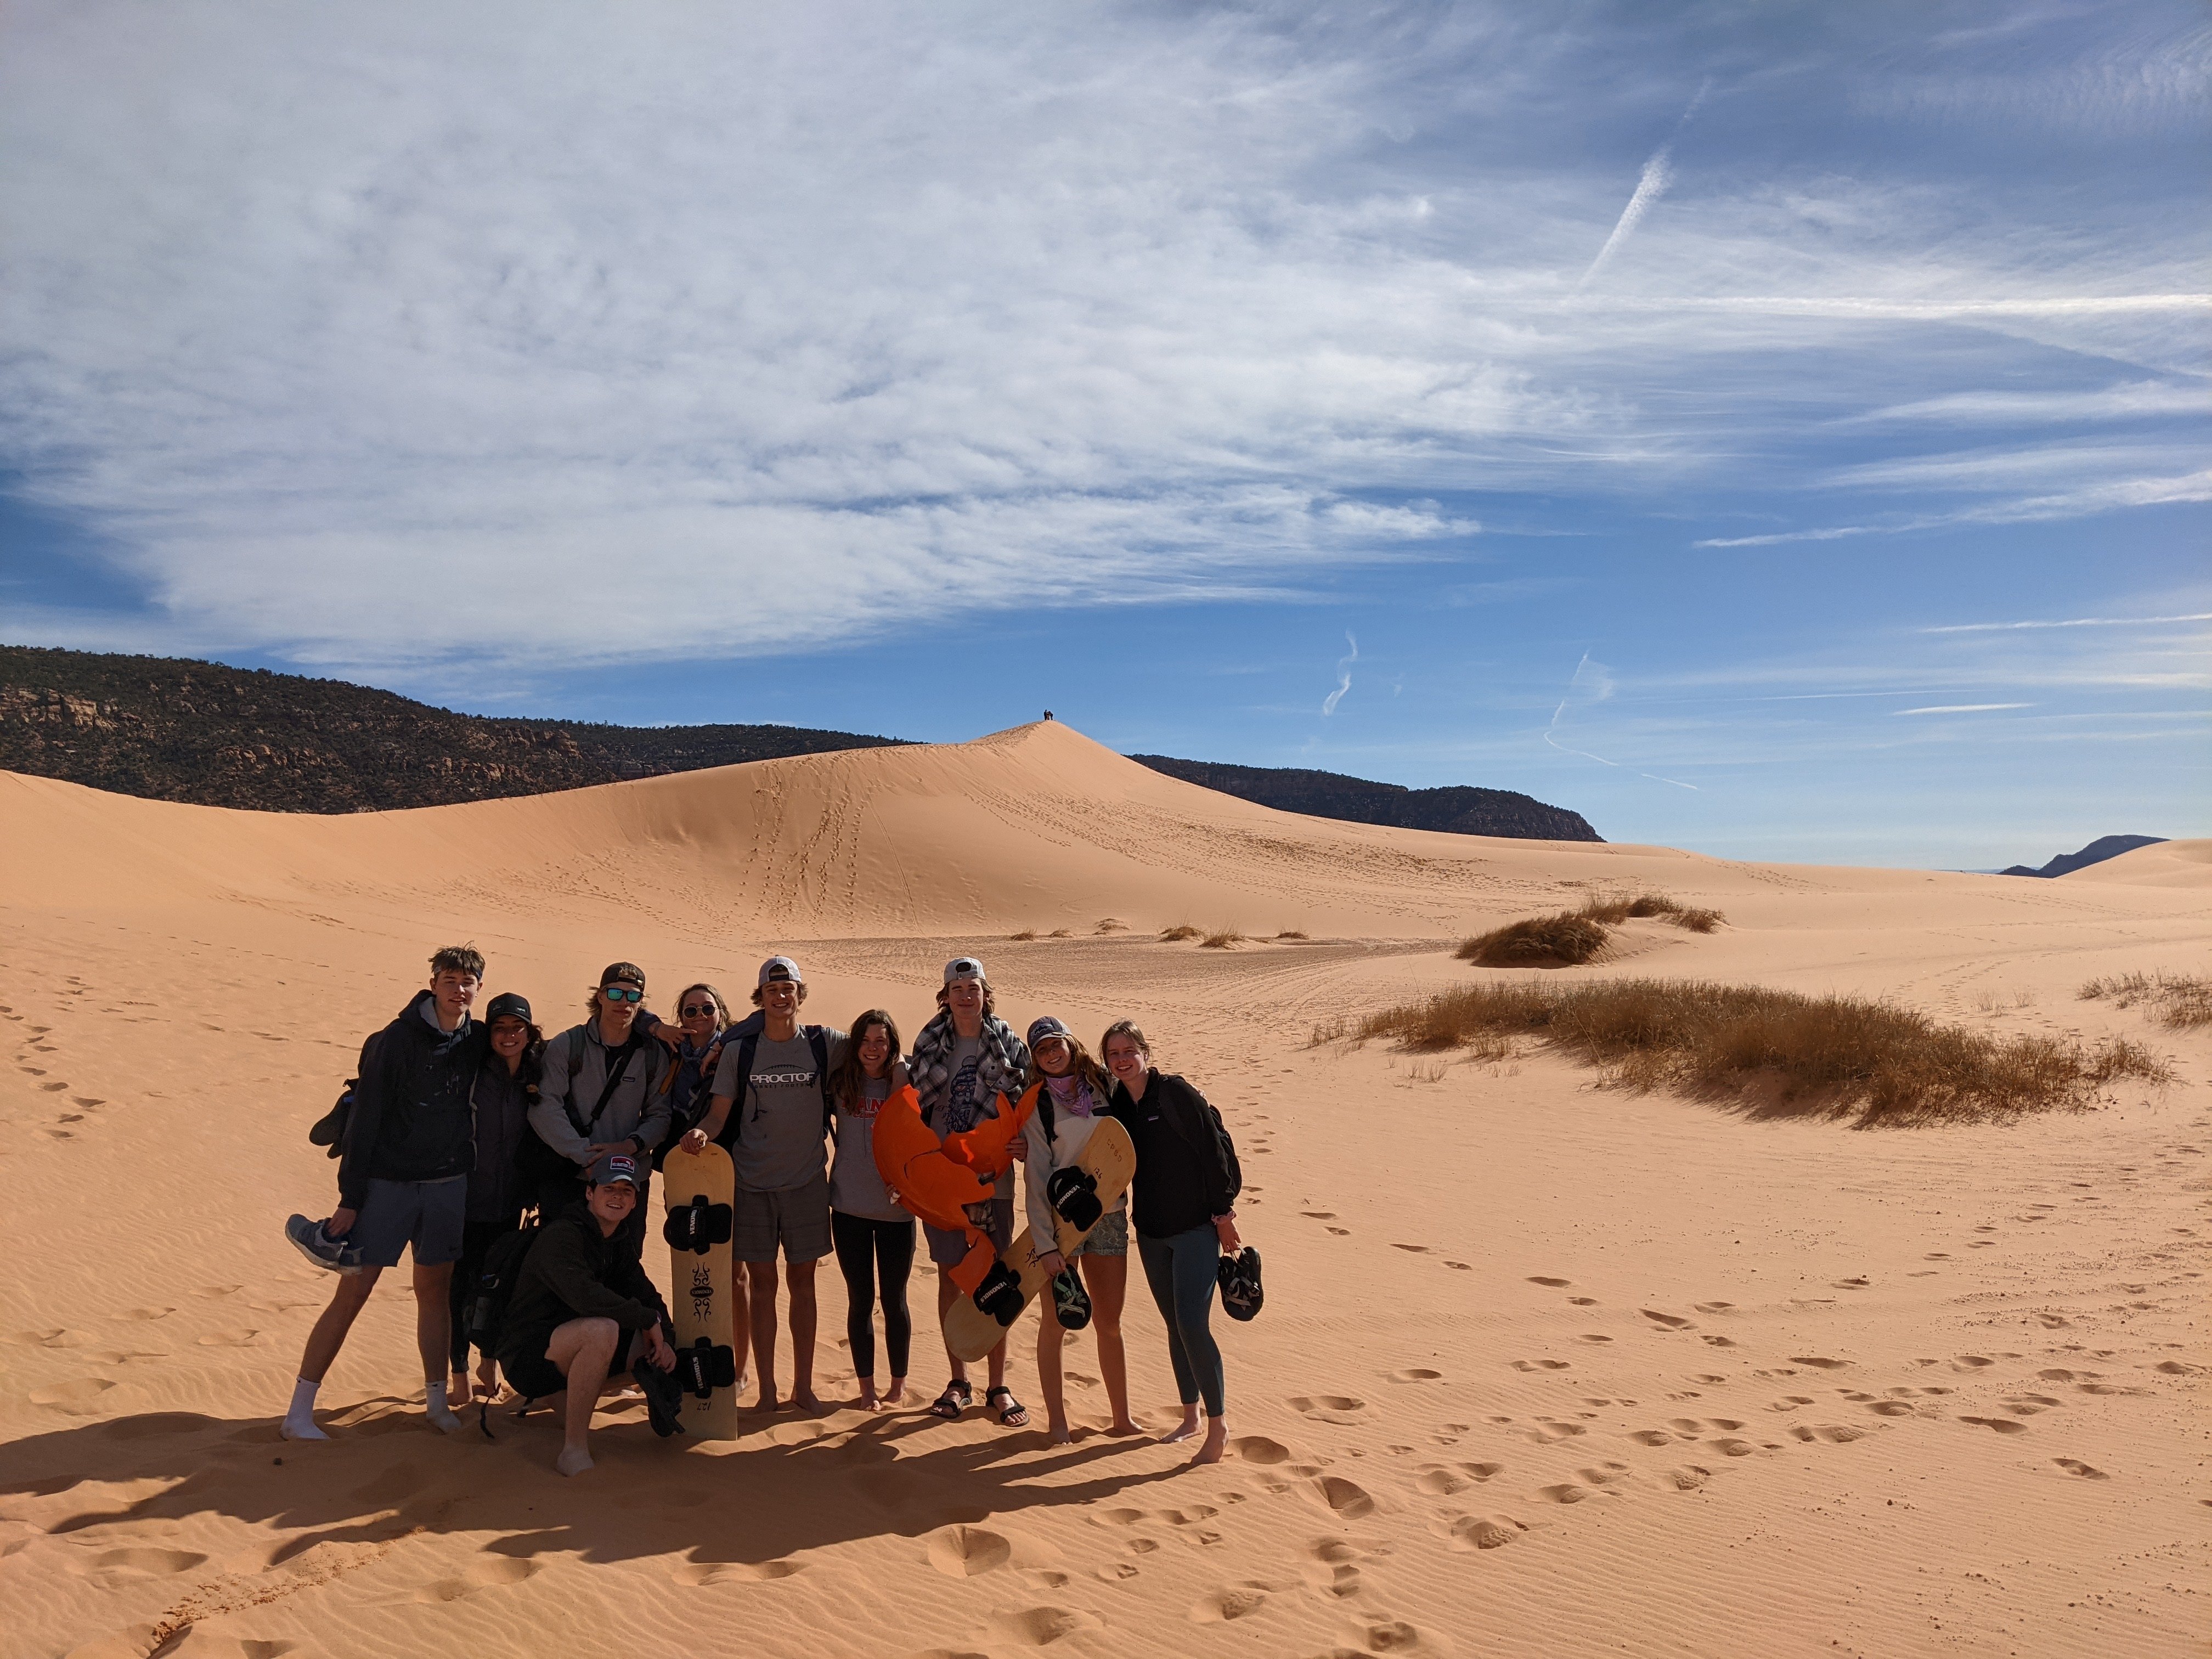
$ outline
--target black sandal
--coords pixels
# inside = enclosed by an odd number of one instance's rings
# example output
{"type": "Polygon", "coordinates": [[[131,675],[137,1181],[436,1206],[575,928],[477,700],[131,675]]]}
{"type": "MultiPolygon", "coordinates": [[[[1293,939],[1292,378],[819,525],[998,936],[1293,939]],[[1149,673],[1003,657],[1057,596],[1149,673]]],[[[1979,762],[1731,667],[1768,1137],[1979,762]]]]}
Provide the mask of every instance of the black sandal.
{"type": "Polygon", "coordinates": [[[987,1389],[985,1399],[987,1408],[997,1411],[1000,1425],[1016,1429],[1026,1425],[1029,1420],[1027,1411],[1007,1386],[1000,1383],[987,1389]],[[1003,1407],[993,1404],[1001,1395],[1006,1396],[1003,1407]]]}
{"type": "Polygon", "coordinates": [[[932,1413],[947,1421],[957,1421],[965,1408],[974,1403],[971,1386],[963,1379],[955,1378],[951,1380],[944,1392],[928,1408],[932,1413]]]}

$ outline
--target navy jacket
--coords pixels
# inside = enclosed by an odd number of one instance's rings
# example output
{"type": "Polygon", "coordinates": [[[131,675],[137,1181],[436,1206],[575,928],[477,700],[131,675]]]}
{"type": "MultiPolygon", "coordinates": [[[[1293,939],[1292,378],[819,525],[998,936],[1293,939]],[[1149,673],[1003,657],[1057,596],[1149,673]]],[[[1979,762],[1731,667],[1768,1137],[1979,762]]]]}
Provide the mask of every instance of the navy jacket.
{"type": "Polygon", "coordinates": [[[339,1167],[340,1206],[358,1210],[365,1200],[370,1179],[425,1182],[467,1174],[473,1166],[475,1146],[470,1092],[489,1044],[483,1023],[466,1016],[451,1034],[440,1032],[422,1012],[433,994],[427,988],[416,994],[399,1016],[365,1046],[363,1064],[339,1167]]]}

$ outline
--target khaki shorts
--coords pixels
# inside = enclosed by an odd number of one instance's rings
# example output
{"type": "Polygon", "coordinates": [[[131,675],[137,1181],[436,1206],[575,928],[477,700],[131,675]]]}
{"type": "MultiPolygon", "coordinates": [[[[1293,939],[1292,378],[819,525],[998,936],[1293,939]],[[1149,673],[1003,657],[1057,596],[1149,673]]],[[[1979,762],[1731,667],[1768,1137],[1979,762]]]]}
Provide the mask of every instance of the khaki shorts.
{"type": "Polygon", "coordinates": [[[815,1261],[830,1254],[832,1243],[828,1176],[826,1171],[802,1188],[778,1192],[738,1191],[733,1194],[732,1259],[744,1262],[773,1263],[780,1251],[787,1261],[799,1263],[815,1261]]]}

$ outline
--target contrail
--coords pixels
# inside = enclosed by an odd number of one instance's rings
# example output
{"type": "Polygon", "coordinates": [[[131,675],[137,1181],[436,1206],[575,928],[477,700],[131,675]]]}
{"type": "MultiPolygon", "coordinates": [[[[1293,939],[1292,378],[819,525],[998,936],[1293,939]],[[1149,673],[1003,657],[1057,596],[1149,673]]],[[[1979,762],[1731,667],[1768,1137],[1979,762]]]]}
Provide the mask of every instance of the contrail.
{"type": "Polygon", "coordinates": [[[1553,734],[1571,701],[1573,688],[1590,661],[1586,651],[1571,679],[1568,693],[1558,706],[1542,737],[1547,744],[1561,752],[1588,759],[1619,769],[1630,769],[1643,777],[1697,793],[1702,793],[1694,785],[1643,771],[1639,769],[1559,743],[1553,734]]]}
{"type": "Polygon", "coordinates": [[[1325,699],[1321,711],[1325,717],[1332,715],[1341,699],[1349,690],[1352,682],[1349,667],[1359,659],[1356,639],[1347,629],[1346,636],[1350,650],[1349,654],[1338,660],[1339,684],[1325,699]]]}
{"type": "Polygon", "coordinates": [[[1673,179],[1671,152],[1675,141],[1705,100],[1711,84],[1709,77],[1698,88],[1665,143],[1647,160],[1637,186],[1604,245],[1577,284],[1577,291],[1589,284],[1629,237],[1653,204],[1666,191],[1673,179]]]}

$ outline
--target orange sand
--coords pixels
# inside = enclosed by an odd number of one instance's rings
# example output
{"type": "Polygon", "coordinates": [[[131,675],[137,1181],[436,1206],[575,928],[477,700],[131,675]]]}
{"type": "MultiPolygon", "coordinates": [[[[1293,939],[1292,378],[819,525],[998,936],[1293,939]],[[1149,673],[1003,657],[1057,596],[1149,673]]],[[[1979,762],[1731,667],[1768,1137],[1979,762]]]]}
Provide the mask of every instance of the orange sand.
{"type": "MultiPolygon", "coordinates": [[[[1149,772],[1055,725],[962,744],[812,757],[515,801],[329,820],[173,806],[1,774],[5,1195],[0,1335],[0,1654],[310,1655],[2175,1655],[2204,1650],[2206,1501],[2187,1482],[2202,1447],[2208,1040],[2072,994],[2095,975],[2202,968],[2212,921],[2212,842],[2151,847],[2059,881],[1728,863],[1662,848],[1472,840],[1280,815],[1149,772]],[[274,1437],[303,1336],[330,1289],[281,1239],[284,1213],[330,1208],[332,1167],[305,1141],[368,1030],[398,1010],[433,945],[467,938],[556,1030],[611,957],[643,962],[660,1003],[694,975],[741,994],[761,955],[788,949],[811,974],[810,1014],[841,1022],[873,1001],[918,1028],[947,954],[978,951],[1016,1028],[1049,1010],[1088,1033],[1126,1012],[1225,1110],[1247,1166],[1246,1233],[1267,1254],[1270,1303],[1254,1325],[1225,1322],[1234,1455],[1218,1468],[1186,1473],[1178,1449],[896,1415],[778,1416],[721,1447],[660,1444],[634,1408],[603,1418],[590,1476],[559,1480],[546,1420],[447,1441],[422,1425],[406,1291],[390,1274],[322,1391],[331,1443],[295,1447],[274,1437]],[[2134,1036],[2172,1059],[2180,1083],[2011,1127],[1860,1133],[1611,1091],[1547,1056],[1480,1066],[1305,1044],[1314,1023],[1466,978],[1447,945],[1470,929],[1634,884],[1728,913],[1714,936],[1634,922],[1607,972],[1675,974],[1883,994],[1978,1028],[2134,1036]],[[1208,950],[1152,937],[1182,922],[1312,939],[1208,950]]],[[[1137,1283],[1127,1316],[1139,1417],[1159,1426],[1176,1414],[1158,1317],[1137,1283]]],[[[824,1266],[819,1366],[830,1399],[850,1399],[840,1280],[824,1266]]],[[[1078,1424],[1104,1421],[1085,1338],[1069,1350],[1078,1424]]],[[[917,1328],[915,1391],[926,1401],[944,1376],[931,1332],[917,1328]]],[[[1042,1424],[1026,1325],[1012,1379],[1042,1424]]]]}

